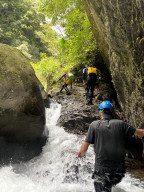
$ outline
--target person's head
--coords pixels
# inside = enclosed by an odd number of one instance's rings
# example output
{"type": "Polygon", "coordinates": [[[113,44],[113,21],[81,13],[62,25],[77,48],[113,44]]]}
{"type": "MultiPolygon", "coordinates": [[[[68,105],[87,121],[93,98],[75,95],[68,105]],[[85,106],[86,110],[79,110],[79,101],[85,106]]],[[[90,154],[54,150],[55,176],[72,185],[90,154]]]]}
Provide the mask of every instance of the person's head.
{"type": "Polygon", "coordinates": [[[86,68],[89,66],[86,64],[85,67],[86,68]]]}
{"type": "Polygon", "coordinates": [[[110,119],[113,118],[113,114],[114,110],[113,106],[111,102],[107,100],[106,100],[102,102],[99,106],[98,110],[100,118],[110,119]]]}

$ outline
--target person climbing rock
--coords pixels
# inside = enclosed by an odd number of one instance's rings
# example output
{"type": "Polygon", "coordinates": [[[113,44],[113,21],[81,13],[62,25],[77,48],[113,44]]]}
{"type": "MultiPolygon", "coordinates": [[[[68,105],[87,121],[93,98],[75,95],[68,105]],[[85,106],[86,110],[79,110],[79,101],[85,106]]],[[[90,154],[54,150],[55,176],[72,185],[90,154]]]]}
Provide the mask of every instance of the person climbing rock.
{"type": "Polygon", "coordinates": [[[95,191],[98,192],[111,192],[112,187],[120,182],[124,176],[126,171],[125,164],[125,145],[127,138],[129,138],[135,135],[140,136],[140,137],[144,136],[144,129],[137,129],[128,124],[122,120],[114,119],[114,110],[113,106],[111,102],[107,100],[104,100],[99,106],[98,110],[100,118],[100,120],[95,121],[90,124],[88,132],[85,140],[81,147],[79,154],[78,152],[78,157],[83,157],[86,153],[90,144],[94,144],[95,159],[95,163],[94,172],[92,178],[94,179],[94,183],[95,191]]]}
{"type": "Polygon", "coordinates": [[[82,75],[83,85],[85,85],[86,100],[87,100],[86,104],[88,105],[92,105],[94,103],[92,103],[94,92],[95,85],[97,77],[97,69],[94,67],[90,67],[87,65],[85,65],[84,70],[83,68],[82,75]]]}
{"type": "Polygon", "coordinates": [[[71,85],[71,90],[72,88],[72,80],[74,79],[74,75],[71,73],[69,73],[65,72],[59,79],[58,81],[62,79],[63,78],[65,78],[65,82],[62,86],[60,90],[57,95],[59,95],[62,91],[64,88],[66,90],[66,94],[69,95],[70,95],[70,92],[68,88],[66,87],[69,85],[71,85]]]}

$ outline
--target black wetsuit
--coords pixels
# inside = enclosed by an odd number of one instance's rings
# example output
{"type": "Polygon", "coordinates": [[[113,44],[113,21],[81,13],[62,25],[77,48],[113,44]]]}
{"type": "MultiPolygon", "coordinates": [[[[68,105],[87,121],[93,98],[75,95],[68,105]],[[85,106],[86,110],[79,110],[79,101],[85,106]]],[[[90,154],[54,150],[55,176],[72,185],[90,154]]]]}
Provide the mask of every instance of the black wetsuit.
{"type": "Polygon", "coordinates": [[[89,69],[85,68],[84,67],[82,74],[82,80],[85,80],[86,79],[85,87],[86,99],[89,104],[92,104],[92,102],[94,94],[94,90],[97,77],[95,73],[90,73],[88,76],[87,71],[89,69]]]}

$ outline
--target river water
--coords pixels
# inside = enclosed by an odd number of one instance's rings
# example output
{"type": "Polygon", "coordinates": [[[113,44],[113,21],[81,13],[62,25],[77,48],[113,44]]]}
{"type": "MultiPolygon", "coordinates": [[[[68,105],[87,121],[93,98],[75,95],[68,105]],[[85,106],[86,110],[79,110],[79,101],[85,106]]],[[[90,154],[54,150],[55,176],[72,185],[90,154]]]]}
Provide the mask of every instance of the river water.
{"type": "MultiPolygon", "coordinates": [[[[43,148],[41,155],[35,158],[28,162],[24,163],[16,164],[12,164],[9,166],[5,166],[0,169],[0,192],[94,192],[93,181],[91,177],[94,161],[94,154],[92,146],[89,147],[87,154],[85,158],[77,158],[77,154],[83,141],[85,138],[85,136],[79,136],[65,132],[63,128],[55,125],[60,115],[61,111],[61,105],[56,103],[52,103],[50,108],[46,110],[46,114],[47,120],[46,127],[49,131],[49,138],[47,144],[43,148]]],[[[144,192],[144,183],[138,179],[132,177],[127,173],[125,177],[117,186],[113,188],[112,192],[144,192]]]]}

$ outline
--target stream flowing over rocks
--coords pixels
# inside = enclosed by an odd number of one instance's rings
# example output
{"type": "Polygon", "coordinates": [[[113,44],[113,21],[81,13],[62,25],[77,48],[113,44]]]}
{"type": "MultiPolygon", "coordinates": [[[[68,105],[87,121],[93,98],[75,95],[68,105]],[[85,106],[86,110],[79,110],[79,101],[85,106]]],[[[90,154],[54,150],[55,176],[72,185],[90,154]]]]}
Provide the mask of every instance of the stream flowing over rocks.
{"type": "MultiPolygon", "coordinates": [[[[0,191],[3,192],[67,192],[95,192],[93,183],[92,174],[94,167],[94,153],[93,148],[94,147],[90,146],[88,151],[86,157],[82,158],[78,158],[77,154],[83,141],[85,136],[66,132],[63,128],[56,125],[58,119],[61,114],[61,105],[55,102],[51,102],[50,107],[46,109],[46,127],[49,131],[49,138],[40,155],[34,158],[27,162],[23,162],[15,164],[12,163],[9,165],[1,167],[0,172],[0,176],[1,186],[0,191]]],[[[112,192],[143,192],[144,185],[144,181],[141,176],[141,178],[137,178],[127,172],[122,181],[117,186],[113,187],[112,192]]]]}

